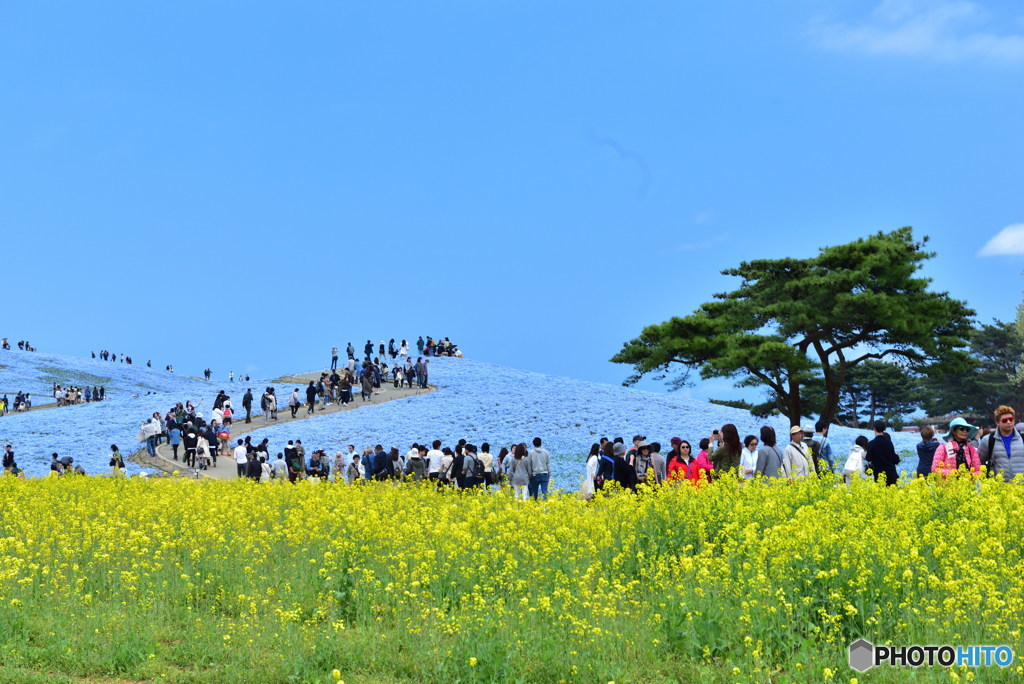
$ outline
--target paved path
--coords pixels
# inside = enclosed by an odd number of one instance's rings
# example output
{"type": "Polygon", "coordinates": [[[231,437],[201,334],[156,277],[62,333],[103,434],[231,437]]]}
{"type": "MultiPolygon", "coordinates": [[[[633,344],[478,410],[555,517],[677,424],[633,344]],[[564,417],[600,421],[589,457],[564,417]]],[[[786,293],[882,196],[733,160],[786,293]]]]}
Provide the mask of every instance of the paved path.
{"type": "MultiPolygon", "coordinates": [[[[433,386],[423,389],[416,387],[395,389],[391,384],[382,384],[382,388],[376,389],[370,401],[363,402],[357,386],[353,387],[355,395],[352,402],[345,407],[337,403],[320,408],[319,402],[313,415],[306,414],[306,406],[301,406],[293,420],[289,406],[280,407],[281,403],[287,404],[289,394],[279,399],[278,420],[264,424],[263,415],[253,416],[251,423],[244,423],[244,410],[239,406],[236,410],[232,427],[231,445],[235,445],[238,437],[252,431],[265,427],[296,421],[307,420],[344,410],[354,410],[364,405],[378,404],[392,400],[429,393],[435,390],[433,386]]],[[[167,472],[177,471],[181,474],[193,477],[207,477],[215,479],[237,479],[236,464],[231,456],[218,456],[218,465],[203,471],[197,471],[184,465],[183,461],[173,461],[171,445],[164,443],[157,447],[157,457],[150,457],[144,448],[130,457],[133,462],[167,472]]],[[[319,380],[320,372],[287,377],[300,389],[300,398],[305,399],[304,387],[311,380],[319,380]]],[[[184,453],[184,448],[179,446],[179,457],[184,453]]],[[[254,396],[255,401],[259,401],[259,396],[254,396]]]]}

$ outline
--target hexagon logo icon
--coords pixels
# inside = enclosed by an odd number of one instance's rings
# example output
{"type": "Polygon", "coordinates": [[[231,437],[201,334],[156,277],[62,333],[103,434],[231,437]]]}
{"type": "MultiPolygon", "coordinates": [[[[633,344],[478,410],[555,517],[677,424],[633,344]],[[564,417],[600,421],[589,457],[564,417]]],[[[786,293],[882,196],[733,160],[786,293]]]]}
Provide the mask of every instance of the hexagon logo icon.
{"type": "Polygon", "coordinates": [[[874,645],[862,638],[849,645],[849,664],[852,669],[862,673],[874,666],[874,645]]]}

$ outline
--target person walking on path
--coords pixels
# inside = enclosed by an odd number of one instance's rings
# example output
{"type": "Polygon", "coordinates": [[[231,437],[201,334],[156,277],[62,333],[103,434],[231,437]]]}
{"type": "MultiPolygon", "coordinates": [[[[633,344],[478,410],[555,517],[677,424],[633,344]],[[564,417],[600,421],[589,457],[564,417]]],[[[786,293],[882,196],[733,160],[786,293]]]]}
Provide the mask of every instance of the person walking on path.
{"type": "Polygon", "coordinates": [[[243,397],[242,404],[246,412],[245,419],[245,423],[251,423],[251,412],[253,400],[252,390],[249,387],[243,397]]]}
{"type": "Polygon", "coordinates": [[[331,350],[331,370],[336,370],[338,362],[339,354],[339,350],[337,346],[333,346],[331,350]]]}
{"type": "Polygon", "coordinates": [[[422,355],[424,350],[425,344],[423,336],[419,336],[416,344],[418,351],[418,355],[422,355]]]}
{"type": "Polygon", "coordinates": [[[236,463],[237,472],[237,476],[241,478],[245,477],[247,473],[248,457],[248,450],[245,445],[243,439],[237,439],[237,445],[233,451],[233,457],[236,463]]]}
{"type": "Polygon", "coordinates": [[[171,447],[174,460],[178,460],[178,449],[181,442],[181,431],[177,423],[173,423],[169,429],[168,432],[169,443],[171,447]]]}
{"type": "Polygon", "coordinates": [[[317,387],[312,379],[306,389],[306,401],[307,405],[306,414],[311,415],[314,413],[315,409],[317,393],[317,387]]]}
{"type": "Polygon", "coordinates": [[[159,427],[151,417],[142,427],[142,433],[146,445],[147,453],[152,457],[156,456],[157,435],[158,435],[160,431],[159,427]]]}
{"type": "Polygon", "coordinates": [[[361,388],[361,393],[363,401],[370,401],[373,393],[373,380],[371,371],[368,369],[363,372],[360,382],[361,388]]]}
{"type": "Polygon", "coordinates": [[[296,387],[289,399],[288,404],[291,411],[291,418],[295,418],[299,407],[301,403],[299,396],[299,389],[296,387]]]}

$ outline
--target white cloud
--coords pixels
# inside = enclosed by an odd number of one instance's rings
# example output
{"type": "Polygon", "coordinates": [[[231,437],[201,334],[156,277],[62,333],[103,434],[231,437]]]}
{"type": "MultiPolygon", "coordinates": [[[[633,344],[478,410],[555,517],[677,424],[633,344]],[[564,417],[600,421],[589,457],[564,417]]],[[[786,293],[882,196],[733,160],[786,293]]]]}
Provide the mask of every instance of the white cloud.
{"type": "Polygon", "coordinates": [[[996,235],[978,252],[979,256],[1018,255],[1024,255],[1024,223],[1007,226],[996,235]]]}
{"type": "Polygon", "coordinates": [[[980,4],[967,0],[884,0],[864,21],[852,23],[818,21],[810,33],[823,48],[837,51],[880,56],[920,57],[942,61],[979,60],[1015,64],[1024,64],[1024,35],[1017,33],[998,34],[988,29],[992,19],[980,4]]]}

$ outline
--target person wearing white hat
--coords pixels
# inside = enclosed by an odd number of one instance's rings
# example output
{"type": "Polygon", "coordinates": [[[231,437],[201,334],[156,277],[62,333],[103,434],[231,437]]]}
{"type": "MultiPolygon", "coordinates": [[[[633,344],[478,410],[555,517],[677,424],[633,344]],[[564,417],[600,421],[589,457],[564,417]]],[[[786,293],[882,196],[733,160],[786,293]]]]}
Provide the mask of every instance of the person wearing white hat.
{"type": "Polygon", "coordinates": [[[806,448],[803,444],[803,429],[799,426],[793,426],[790,431],[791,441],[784,451],[784,469],[790,478],[794,479],[807,476],[811,471],[807,455],[806,448]]]}
{"type": "Polygon", "coordinates": [[[979,428],[969,424],[963,417],[958,417],[951,422],[949,431],[946,436],[946,443],[939,445],[933,458],[932,472],[945,477],[955,473],[962,467],[970,470],[972,474],[976,475],[980,474],[980,460],[977,449],[969,442],[977,433],[979,428]]]}

